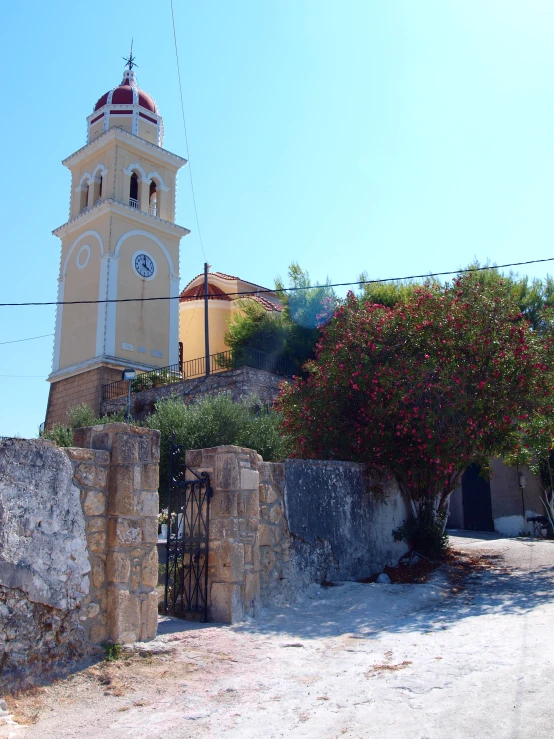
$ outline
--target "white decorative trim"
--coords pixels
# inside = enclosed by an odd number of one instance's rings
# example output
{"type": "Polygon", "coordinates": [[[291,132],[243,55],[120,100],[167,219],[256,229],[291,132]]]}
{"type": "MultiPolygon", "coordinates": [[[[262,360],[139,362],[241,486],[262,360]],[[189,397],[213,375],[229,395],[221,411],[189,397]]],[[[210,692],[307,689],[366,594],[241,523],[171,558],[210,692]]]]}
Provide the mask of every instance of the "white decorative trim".
{"type": "Polygon", "coordinates": [[[169,332],[168,361],[170,365],[174,365],[178,363],[179,359],[179,307],[180,303],[178,298],[179,294],[179,276],[172,275],[170,278],[170,297],[171,297],[169,309],[169,332]]]}
{"type": "Polygon", "coordinates": [[[81,148],[62,161],[62,164],[67,167],[71,167],[92,153],[109,145],[114,139],[119,140],[132,145],[137,149],[151,157],[154,153],[164,159],[168,166],[179,169],[187,163],[186,159],[144,139],[134,135],[118,126],[113,126],[92,141],[81,148]]]}
{"type": "Polygon", "coordinates": [[[178,225],[171,221],[164,220],[145,211],[139,210],[112,198],[106,198],[91,207],[84,210],[76,216],[56,229],[52,232],[55,236],[62,237],[81,227],[89,222],[95,221],[98,216],[106,212],[112,211],[120,215],[123,215],[135,221],[139,224],[144,225],[144,218],[148,220],[148,226],[154,227],[163,232],[174,235],[176,232],[182,236],[188,235],[191,231],[184,227],[178,225]]]}
{"type": "Polygon", "coordinates": [[[133,369],[148,371],[156,368],[154,365],[150,364],[136,362],[136,360],[126,360],[122,358],[111,356],[104,356],[100,358],[96,357],[67,367],[52,373],[46,378],[48,382],[55,382],[65,378],[79,374],[105,365],[112,366],[120,369],[127,368],[135,368],[133,369]]]}
{"type": "MultiPolygon", "coordinates": [[[[107,313],[107,302],[98,303],[96,342],[96,348],[95,353],[97,357],[103,356],[105,349],[106,319],[107,313]]],[[[101,259],[100,266],[100,270],[98,296],[98,301],[106,301],[108,290],[108,284],[109,254],[104,254],[101,259]]]]}
{"type": "Polygon", "coordinates": [[[76,265],[79,270],[85,268],[88,264],[90,260],[91,252],[90,246],[87,244],[83,244],[76,256],[76,265]],[[84,262],[81,262],[81,255],[85,254],[84,262]]]}
{"type": "Polygon", "coordinates": [[[155,259],[147,250],[141,249],[135,252],[132,257],[131,262],[132,268],[136,276],[140,279],[146,281],[150,281],[156,277],[157,273],[157,264],[155,259]],[[139,273],[136,268],[135,263],[136,257],[143,254],[144,254],[151,259],[154,267],[153,273],[149,277],[145,277],[139,273]]]}
{"type": "Polygon", "coordinates": [[[106,167],[102,164],[98,164],[92,174],[92,179],[96,179],[98,171],[100,173],[100,177],[105,178],[107,177],[108,171],[106,167]]]}
{"type": "Polygon", "coordinates": [[[52,369],[53,373],[59,370],[60,362],[61,344],[63,315],[63,303],[64,297],[65,281],[63,278],[59,278],[58,283],[57,302],[56,311],[55,334],[52,369]]]}
{"type": "Polygon", "coordinates": [[[120,237],[116,245],[114,253],[118,257],[122,245],[127,239],[133,236],[143,236],[155,242],[161,249],[165,255],[170,269],[170,275],[174,276],[174,267],[172,258],[167,248],[162,241],[152,234],[146,231],[136,229],[138,230],[133,230],[126,233],[120,237]]]}
{"type": "Polygon", "coordinates": [[[81,234],[73,243],[65,259],[61,272],[61,277],[65,279],[67,270],[67,266],[72,253],[79,243],[84,239],[88,237],[96,238],[100,247],[101,255],[104,255],[104,250],[103,241],[99,233],[95,231],[90,230],[81,234]]]}
{"type": "MultiPolygon", "coordinates": [[[[107,355],[114,356],[115,352],[116,327],[117,311],[117,303],[113,302],[106,303],[106,317],[105,346],[104,350],[107,355]]],[[[107,300],[114,300],[117,298],[118,276],[118,267],[119,257],[109,253],[108,258],[107,295],[107,300]]]]}
{"type": "Polygon", "coordinates": [[[147,178],[145,170],[142,167],[139,162],[134,162],[136,163],[131,164],[127,167],[123,169],[123,173],[127,175],[132,176],[133,172],[135,171],[139,172],[141,176],[139,181],[146,181],[147,178]]]}
{"type": "Polygon", "coordinates": [[[82,176],[80,180],[78,185],[73,189],[76,193],[82,190],[84,185],[84,181],[86,180],[86,186],[90,186],[93,177],[89,172],[85,172],[82,176]]]}
{"type": "Polygon", "coordinates": [[[168,192],[170,188],[166,186],[160,174],[156,171],[150,172],[147,176],[147,181],[155,181],[157,186],[164,192],[168,192]]]}

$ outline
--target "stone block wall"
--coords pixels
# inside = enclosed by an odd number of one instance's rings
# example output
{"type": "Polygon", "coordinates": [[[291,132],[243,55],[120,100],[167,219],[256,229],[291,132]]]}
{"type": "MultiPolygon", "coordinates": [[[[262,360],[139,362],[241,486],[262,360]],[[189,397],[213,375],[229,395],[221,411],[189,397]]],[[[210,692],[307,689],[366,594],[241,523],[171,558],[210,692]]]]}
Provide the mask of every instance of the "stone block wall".
{"type": "Polygon", "coordinates": [[[231,623],[241,620],[244,615],[256,615],[260,600],[260,563],[258,533],[260,512],[259,501],[259,473],[257,467],[262,458],[254,451],[233,446],[223,446],[210,449],[190,451],[186,453],[186,464],[197,472],[209,472],[213,494],[210,507],[210,519],[208,571],[208,583],[209,619],[216,622],[231,623]]]}
{"type": "Polygon", "coordinates": [[[92,592],[100,609],[96,615],[91,640],[97,642],[109,639],[115,643],[126,643],[155,637],[157,625],[157,599],[156,588],[158,576],[157,542],[159,505],[158,498],[160,432],[118,423],[75,430],[74,441],[80,448],[67,450],[75,466],[75,480],[82,490],[87,531],[87,542],[91,560],[92,592]],[[105,459],[109,464],[109,468],[100,465],[105,459]]]}
{"type": "Polygon", "coordinates": [[[67,424],[67,411],[82,403],[87,403],[96,414],[100,414],[102,399],[102,385],[121,380],[121,369],[105,366],[101,366],[61,380],[51,383],[49,393],[45,423],[46,428],[50,428],[56,423],[67,424]]]}
{"type": "Polygon", "coordinates": [[[120,424],[77,430],[74,440],[85,448],[58,449],[50,442],[35,440],[6,440],[0,443],[0,686],[10,689],[45,677],[65,662],[83,655],[105,640],[124,643],[155,637],[157,622],[157,539],[159,432],[120,424]]]}
{"type": "Polygon", "coordinates": [[[297,587],[299,574],[296,569],[296,564],[292,551],[292,541],[285,509],[285,463],[259,463],[260,481],[259,494],[260,514],[259,540],[261,569],[260,574],[260,597],[263,605],[271,605],[283,598],[292,597],[297,587]]]}
{"type": "Polygon", "coordinates": [[[332,580],[362,579],[381,571],[386,564],[395,564],[408,548],[401,542],[394,542],[392,533],[406,518],[407,510],[398,489],[392,484],[385,490],[386,500],[378,499],[368,490],[371,485],[363,466],[350,463],[288,460],[284,463],[268,463],[252,450],[230,446],[186,452],[186,464],[197,472],[207,472],[210,476],[213,493],[210,510],[209,594],[209,619],[218,622],[237,622],[246,615],[255,616],[260,606],[274,605],[298,597],[309,584],[332,580]]]}
{"type": "MultiPolygon", "coordinates": [[[[132,395],[132,415],[138,420],[143,420],[153,411],[157,400],[170,397],[177,397],[188,403],[200,397],[215,395],[226,391],[236,401],[255,395],[265,404],[272,404],[277,395],[284,378],[266,371],[247,367],[242,367],[238,369],[214,373],[209,376],[190,379],[179,382],[150,389],[132,395]]],[[[101,407],[102,413],[110,414],[126,408],[126,395],[114,399],[103,401],[101,407]]]]}

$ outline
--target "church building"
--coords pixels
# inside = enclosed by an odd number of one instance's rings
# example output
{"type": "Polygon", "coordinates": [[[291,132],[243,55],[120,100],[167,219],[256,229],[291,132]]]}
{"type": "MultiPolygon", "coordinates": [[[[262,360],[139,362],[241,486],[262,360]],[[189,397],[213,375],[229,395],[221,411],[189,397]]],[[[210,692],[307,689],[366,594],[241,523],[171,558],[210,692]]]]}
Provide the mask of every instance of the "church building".
{"type": "MultiPolygon", "coordinates": [[[[208,306],[210,355],[230,349],[225,342],[225,335],[229,321],[236,312],[241,310],[241,305],[245,299],[252,300],[271,315],[277,315],[284,311],[276,293],[261,286],[238,277],[219,272],[208,272],[208,306]]],[[[204,334],[204,275],[198,275],[189,282],[181,293],[179,311],[180,339],[183,350],[183,358],[185,362],[202,357],[205,353],[204,334]]]]}
{"type": "Polygon", "coordinates": [[[175,223],[175,196],[176,174],[187,161],[163,148],[163,120],[152,97],[138,87],[131,55],[120,84],[100,97],[87,119],[87,143],[62,162],[71,172],[70,212],[68,221],[53,232],[62,240],[58,293],[57,309],[52,371],[48,379],[51,383],[46,418],[47,428],[57,422],[66,423],[69,408],[84,402],[100,413],[102,385],[119,380],[123,369],[130,368],[146,371],[179,363],[179,241],[190,231],[175,223]],[[168,296],[176,299],[148,300],[168,296]]]}

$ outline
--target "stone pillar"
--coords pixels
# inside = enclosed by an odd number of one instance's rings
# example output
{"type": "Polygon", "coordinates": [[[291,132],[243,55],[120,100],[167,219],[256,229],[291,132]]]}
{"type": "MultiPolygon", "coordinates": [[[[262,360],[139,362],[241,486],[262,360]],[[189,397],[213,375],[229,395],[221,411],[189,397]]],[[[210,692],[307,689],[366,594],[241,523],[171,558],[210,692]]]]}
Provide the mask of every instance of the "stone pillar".
{"type": "Polygon", "coordinates": [[[79,488],[86,529],[86,543],[90,565],[90,588],[86,611],[81,618],[82,624],[89,641],[96,644],[107,640],[109,635],[107,610],[108,606],[107,595],[106,568],[108,517],[108,481],[110,462],[110,453],[106,451],[98,451],[93,449],[69,448],[65,450],[73,466],[73,482],[79,488]]]}
{"type": "Polygon", "coordinates": [[[239,621],[246,615],[255,615],[260,602],[260,563],[258,537],[258,529],[260,521],[259,490],[259,475],[257,467],[262,458],[253,450],[232,446],[222,446],[210,449],[190,451],[186,453],[186,464],[197,472],[204,471],[209,472],[213,491],[210,509],[209,555],[208,586],[209,619],[216,622],[231,623],[239,621]]]}
{"type": "Polygon", "coordinates": [[[158,563],[156,546],[158,526],[159,432],[120,423],[116,423],[75,430],[74,443],[83,449],[77,450],[82,455],[84,449],[99,450],[111,453],[107,470],[107,498],[104,512],[100,514],[101,502],[98,498],[97,514],[92,509],[96,499],[88,489],[84,497],[85,515],[97,519],[89,530],[92,518],[87,521],[93,585],[95,581],[95,567],[98,587],[104,589],[105,597],[98,598],[102,612],[101,620],[106,628],[97,630],[95,641],[102,641],[107,638],[117,644],[155,638],[157,626],[157,595],[158,563]],[[90,495],[90,507],[86,508],[90,495]]]}

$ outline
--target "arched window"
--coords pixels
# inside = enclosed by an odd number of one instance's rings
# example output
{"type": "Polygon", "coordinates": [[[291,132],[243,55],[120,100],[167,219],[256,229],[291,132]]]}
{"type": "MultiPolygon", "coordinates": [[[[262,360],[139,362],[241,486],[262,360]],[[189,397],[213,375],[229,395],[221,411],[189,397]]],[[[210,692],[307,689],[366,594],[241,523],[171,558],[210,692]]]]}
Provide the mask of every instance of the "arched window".
{"type": "Polygon", "coordinates": [[[80,213],[87,208],[88,203],[89,185],[82,185],[80,192],[80,213]]]}
{"type": "Polygon", "coordinates": [[[158,196],[156,184],[154,181],[151,181],[149,191],[149,213],[154,216],[158,215],[158,196]]]}
{"type": "Polygon", "coordinates": [[[139,199],[138,194],[139,191],[138,186],[138,178],[137,173],[133,172],[130,179],[130,184],[129,205],[134,208],[140,209],[139,199]]]}

